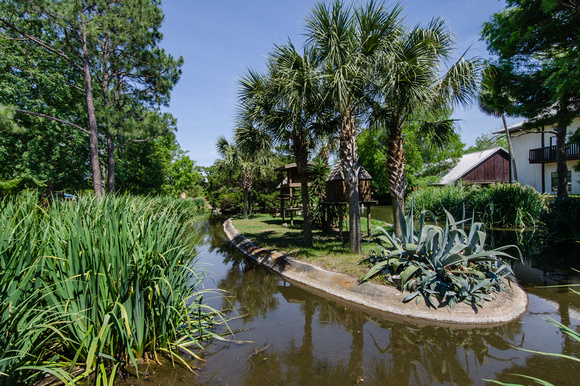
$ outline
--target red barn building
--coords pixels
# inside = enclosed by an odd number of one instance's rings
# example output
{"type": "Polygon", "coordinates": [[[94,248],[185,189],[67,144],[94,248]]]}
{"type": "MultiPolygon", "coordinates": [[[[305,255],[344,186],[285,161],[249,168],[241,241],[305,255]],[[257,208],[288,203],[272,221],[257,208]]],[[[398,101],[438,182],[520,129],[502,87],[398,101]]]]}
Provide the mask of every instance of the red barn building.
{"type": "Polygon", "coordinates": [[[465,183],[485,185],[497,182],[510,182],[510,166],[509,153],[501,147],[465,154],[456,165],[447,172],[436,185],[448,185],[460,180],[464,181],[465,183]]]}

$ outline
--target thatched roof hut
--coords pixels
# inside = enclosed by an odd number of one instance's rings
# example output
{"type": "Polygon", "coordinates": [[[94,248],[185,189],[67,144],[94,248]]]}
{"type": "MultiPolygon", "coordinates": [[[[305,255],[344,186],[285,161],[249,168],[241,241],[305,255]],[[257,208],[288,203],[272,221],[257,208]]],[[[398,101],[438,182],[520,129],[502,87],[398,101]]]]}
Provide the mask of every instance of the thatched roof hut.
{"type": "MultiPolygon", "coordinates": [[[[343,203],[347,201],[347,194],[345,180],[342,168],[339,162],[330,172],[326,180],[326,202],[343,203]]],[[[361,165],[358,176],[359,180],[359,200],[362,202],[367,202],[372,200],[371,195],[371,183],[372,177],[361,165]]]]}

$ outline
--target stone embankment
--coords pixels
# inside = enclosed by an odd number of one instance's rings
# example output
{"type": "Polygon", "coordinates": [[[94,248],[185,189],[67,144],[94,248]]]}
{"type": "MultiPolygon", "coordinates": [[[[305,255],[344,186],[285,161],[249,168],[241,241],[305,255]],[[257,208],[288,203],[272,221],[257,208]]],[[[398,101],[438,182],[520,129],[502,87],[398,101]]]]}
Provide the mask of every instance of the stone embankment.
{"type": "Polygon", "coordinates": [[[292,282],[308,287],[343,301],[368,309],[372,312],[385,313],[408,319],[412,318],[418,322],[423,321],[440,324],[485,325],[496,325],[506,323],[516,319],[525,312],[528,304],[528,298],[524,290],[513,280],[508,288],[497,295],[493,301],[485,303],[482,308],[462,303],[458,304],[453,310],[448,307],[435,309],[427,307],[423,301],[418,304],[414,301],[406,303],[401,302],[404,296],[400,291],[393,287],[368,282],[359,283],[357,279],[346,275],[328,271],[277,252],[257,247],[248,239],[239,233],[232,224],[230,219],[224,223],[224,229],[231,242],[250,259],[266,267],[292,282]]]}

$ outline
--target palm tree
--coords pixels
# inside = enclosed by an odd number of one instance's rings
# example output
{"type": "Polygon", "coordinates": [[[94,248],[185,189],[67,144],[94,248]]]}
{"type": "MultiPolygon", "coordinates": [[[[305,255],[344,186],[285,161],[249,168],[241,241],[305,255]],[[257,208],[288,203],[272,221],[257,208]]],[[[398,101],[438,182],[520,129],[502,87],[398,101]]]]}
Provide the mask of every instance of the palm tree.
{"type": "Polygon", "coordinates": [[[268,158],[265,151],[270,149],[270,144],[267,137],[260,135],[259,131],[249,125],[237,127],[234,137],[234,141],[231,145],[224,136],[219,136],[216,147],[222,159],[218,161],[218,166],[227,170],[236,171],[240,171],[240,180],[243,190],[243,211],[245,220],[252,213],[251,200],[251,194],[253,186],[254,176],[257,173],[264,173],[264,168],[268,166],[268,158]]]}
{"type": "Polygon", "coordinates": [[[405,170],[403,127],[415,117],[422,116],[422,130],[439,146],[443,145],[456,128],[453,120],[433,121],[429,117],[437,117],[439,111],[452,107],[457,104],[468,104],[477,95],[481,62],[477,60],[466,60],[463,56],[442,73],[442,65],[450,58],[454,40],[441,19],[435,18],[425,27],[416,27],[410,30],[401,30],[388,49],[383,51],[374,69],[375,81],[373,85],[371,121],[387,130],[388,139],[387,148],[387,169],[395,226],[395,234],[401,236],[401,225],[400,208],[404,212],[405,170]]]}
{"type": "Polygon", "coordinates": [[[511,140],[511,136],[507,126],[506,117],[506,111],[513,105],[513,101],[501,87],[503,81],[499,79],[500,74],[495,66],[491,65],[484,69],[479,98],[479,106],[481,110],[488,115],[501,118],[504,128],[507,140],[508,148],[508,152],[510,156],[511,167],[510,172],[510,183],[518,180],[517,173],[516,164],[511,140]]]}
{"type": "Polygon", "coordinates": [[[291,150],[300,175],[301,185],[302,210],[304,222],[304,245],[313,246],[311,218],[308,189],[308,160],[310,152],[316,141],[316,136],[328,127],[327,120],[321,118],[325,112],[320,93],[320,76],[316,62],[316,51],[305,49],[301,55],[290,41],[285,45],[277,46],[270,56],[267,77],[250,72],[241,81],[240,98],[242,102],[241,115],[242,119],[257,122],[267,136],[277,143],[288,146],[291,150]]]}
{"type": "Polygon", "coordinates": [[[357,117],[363,116],[367,112],[366,101],[373,74],[372,68],[380,53],[388,49],[391,40],[398,34],[399,26],[397,19],[401,8],[397,6],[389,10],[372,0],[357,8],[346,7],[340,0],[336,0],[330,7],[321,2],[315,5],[306,21],[307,35],[307,45],[317,51],[321,62],[326,90],[326,96],[338,113],[340,121],[339,148],[339,156],[347,189],[349,209],[349,241],[351,252],[361,253],[361,236],[358,181],[360,166],[357,153],[356,138],[358,134],[357,117]]]}

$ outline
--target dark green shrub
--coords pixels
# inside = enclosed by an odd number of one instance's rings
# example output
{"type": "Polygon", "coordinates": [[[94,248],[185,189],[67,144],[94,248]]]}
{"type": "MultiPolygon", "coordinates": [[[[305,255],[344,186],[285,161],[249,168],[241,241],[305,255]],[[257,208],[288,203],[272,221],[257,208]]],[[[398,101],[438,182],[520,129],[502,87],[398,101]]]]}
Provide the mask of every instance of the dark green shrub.
{"type": "Polygon", "coordinates": [[[274,190],[268,193],[264,192],[254,192],[255,196],[256,196],[253,203],[254,205],[254,211],[271,214],[275,213],[278,209],[280,205],[279,194],[279,190],[274,190]]]}
{"type": "Polygon", "coordinates": [[[217,207],[219,207],[222,213],[230,214],[242,212],[243,198],[243,192],[238,190],[233,192],[227,192],[219,195],[217,199],[217,207]]]}
{"type": "Polygon", "coordinates": [[[483,188],[470,191],[465,198],[466,208],[468,212],[475,211],[476,217],[489,226],[500,227],[527,227],[536,225],[542,212],[544,203],[542,196],[533,188],[529,186],[523,186],[518,183],[511,184],[499,183],[495,183],[483,188]]]}
{"type": "Polygon", "coordinates": [[[528,186],[522,186],[518,183],[512,184],[505,184],[495,183],[485,187],[474,185],[466,185],[461,183],[443,187],[431,187],[419,190],[415,195],[415,212],[426,210],[432,211],[439,220],[445,217],[444,211],[448,210],[454,218],[463,218],[464,211],[468,215],[474,212],[476,218],[488,226],[499,227],[521,227],[534,226],[538,221],[543,209],[543,198],[536,190],[528,186]]]}
{"type": "Polygon", "coordinates": [[[431,211],[439,219],[444,219],[446,210],[450,212],[454,217],[461,218],[463,215],[463,206],[465,198],[474,187],[466,185],[462,183],[458,183],[443,187],[436,187],[434,186],[420,189],[414,193],[414,207],[415,213],[420,213],[425,210],[431,211]]]}
{"type": "Polygon", "coordinates": [[[580,241],[580,197],[569,197],[564,199],[560,199],[556,198],[547,202],[547,206],[541,215],[542,227],[546,232],[549,238],[555,240],[571,240],[580,241]]]}

